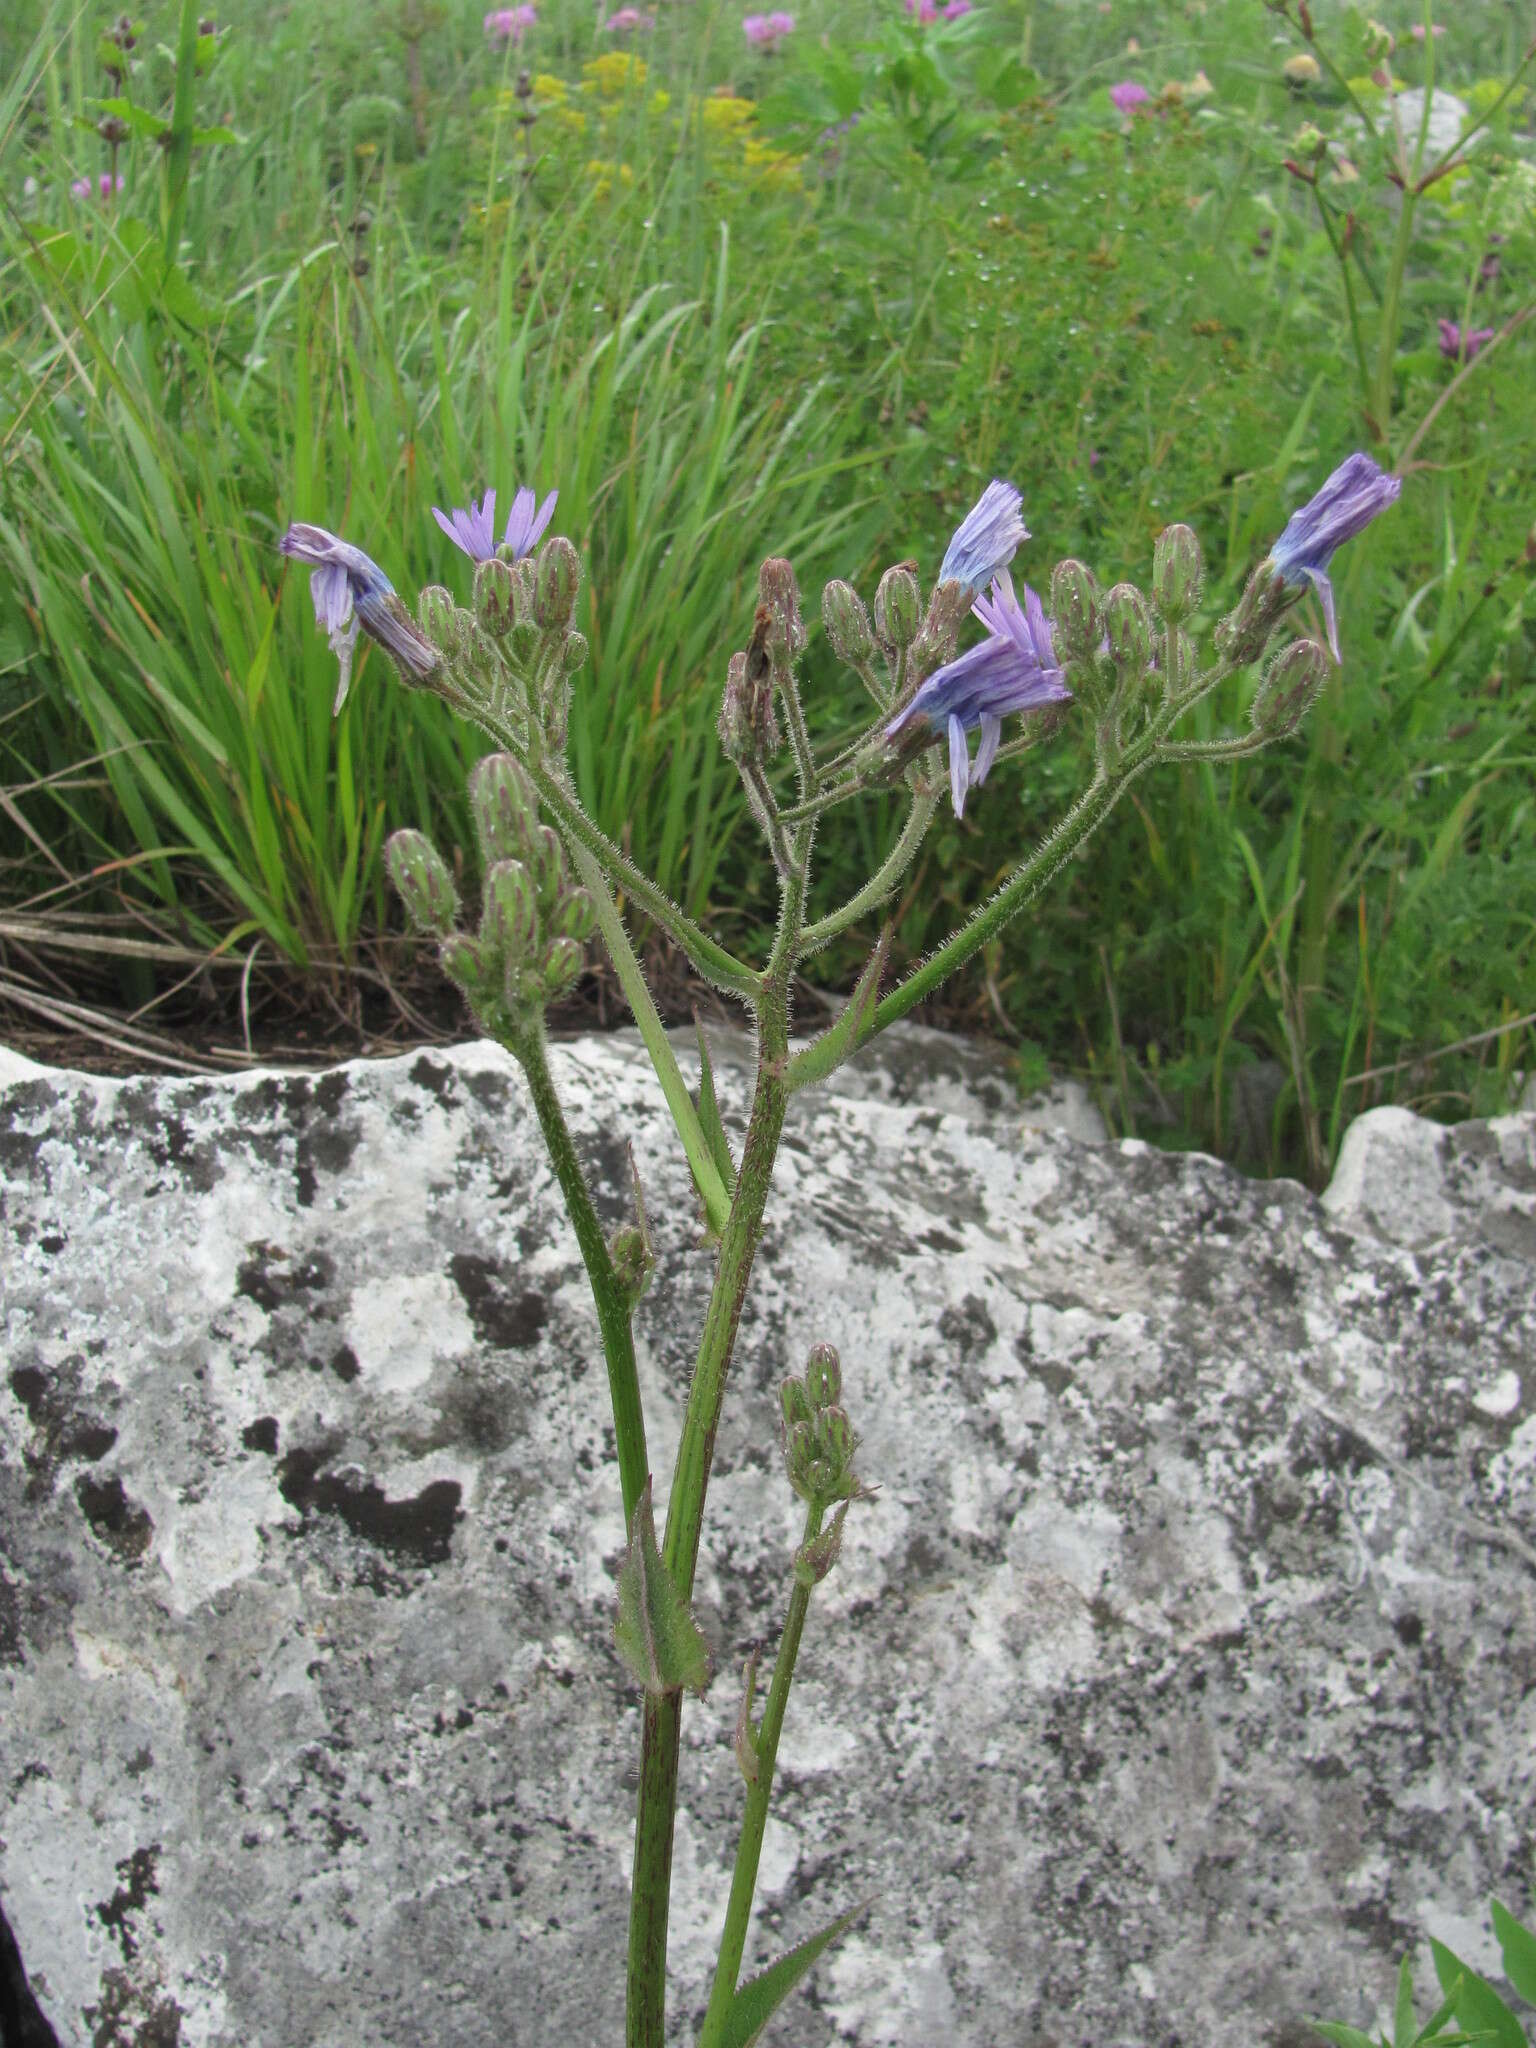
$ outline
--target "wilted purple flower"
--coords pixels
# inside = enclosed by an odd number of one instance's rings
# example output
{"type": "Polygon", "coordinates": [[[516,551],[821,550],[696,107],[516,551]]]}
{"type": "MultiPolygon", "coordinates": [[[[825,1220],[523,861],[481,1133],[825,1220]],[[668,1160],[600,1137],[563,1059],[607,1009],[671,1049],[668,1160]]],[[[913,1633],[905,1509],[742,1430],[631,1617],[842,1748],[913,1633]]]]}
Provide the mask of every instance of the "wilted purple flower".
{"type": "MultiPolygon", "coordinates": [[[[433,517],[446,535],[471,559],[481,563],[497,553],[494,523],[496,492],[489,489],[478,506],[472,497],[467,510],[456,508],[450,515],[432,506],[433,517]]],[[[525,486],[516,492],[501,545],[511,550],[515,561],[527,555],[545,530],[554,511],[559,492],[551,492],[535,514],[535,493],[525,486]]]]}
{"type": "Polygon", "coordinates": [[[1021,495],[1010,483],[994,479],[957,529],[947,549],[940,569],[940,581],[957,580],[974,595],[1005,570],[1020,544],[1030,536],[1020,515],[1021,495]]]}
{"type": "Polygon", "coordinates": [[[1475,358],[1485,344],[1493,339],[1496,332],[1495,328],[1463,329],[1448,319],[1442,318],[1438,321],[1440,353],[1452,361],[1465,360],[1469,362],[1475,358]]]}
{"type": "Polygon", "coordinates": [[[510,8],[503,8],[489,12],[484,17],[483,26],[486,33],[505,42],[519,43],[524,31],[538,20],[536,7],[530,4],[521,4],[510,8]]]}
{"type": "Polygon", "coordinates": [[[1123,114],[1128,114],[1135,108],[1148,102],[1151,96],[1147,89],[1135,81],[1126,80],[1117,83],[1109,89],[1109,95],[1116,109],[1123,114]]]}
{"type": "Polygon", "coordinates": [[[1017,604],[1009,571],[1002,569],[992,581],[990,598],[978,598],[973,610],[988,630],[988,638],[933,674],[885,730],[887,738],[894,737],[915,718],[924,718],[934,731],[948,735],[952,799],[956,817],[962,816],[968,789],[983,784],[997,754],[1003,717],[1071,699],[1054,651],[1049,623],[1038,595],[1026,585],[1024,608],[1017,604]],[[979,726],[981,737],[974,763],[969,756],[967,734],[979,726]]]}
{"type": "Polygon", "coordinates": [[[1269,564],[1292,589],[1310,582],[1322,606],[1330,649],[1336,662],[1340,660],[1333,593],[1326,567],[1337,548],[1359,533],[1400,495],[1402,480],[1385,472],[1370,456],[1357,451],[1336,468],[1313,498],[1293,514],[1270,552],[1269,564]]]}
{"type": "Polygon", "coordinates": [[[745,17],[742,26],[747,40],[756,47],[771,48],[783,37],[795,29],[795,17],[787,12],[777,11],[770,14],[756,14],[745,17]]]}
{"type": "Polygon", "coordinates": [[[385,649],[408,679],[425,680],[441,665],[442,656],[410,618],[388,578],[365,553],[315,525],[292,523],[279,543],[280,552],[312,567],[311,589],[317,623],[325,628],[340,665],[339,684],[333,707],[333,716],[340,712],[348,692],[354,648],[360,627],[385,649]]]}

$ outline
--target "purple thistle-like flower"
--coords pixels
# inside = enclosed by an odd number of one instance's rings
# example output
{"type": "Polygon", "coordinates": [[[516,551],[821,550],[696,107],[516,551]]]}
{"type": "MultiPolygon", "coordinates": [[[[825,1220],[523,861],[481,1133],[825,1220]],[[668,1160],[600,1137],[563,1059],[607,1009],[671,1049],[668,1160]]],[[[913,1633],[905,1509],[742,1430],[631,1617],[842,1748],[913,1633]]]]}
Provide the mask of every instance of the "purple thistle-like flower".
{"type": "Polygon", "coordinates": [[[1438,322],[1440,351],[1448,360],[1472,362],[1485,344],[1493,339],[1496,332],[1495,328],[1462,329],[1449,319],[1441,318],[1438,322]]]}
{"type": "Polygon", "coordinates": [[[519,43],[525,30],[537,21],[537,8],[529,3],[488,12],[484,17],[483,26],[486,33],[505,42],[519,43]]]}
{"type": "Polygon", "coordinates": [[[456,507],[450,516],[434,506],[431,511],[439,526],[460,549],[477,562],[489,559],[496,551],[494,528],[495,493],[493,489],[486,492],[478,507],[471,496],[468,511],[456,507]]]}
{"type": "Polygon", "coordinates": [[[525,486],[516,491],[503,538],[503,546],[510,549],[515,560],[521,560],[531,552],[549,524],[558,499],[558,491],[551,491],[535,512],[535,494],[532,488],[525,486]]]}
{"type": "Polygon", "coordinates": [[[339,714],[348,692],[354,649],[360,628],[385,649],[409,679],[426,680],[442,663],[440,652],[413,623],[385,574],[364,552],[315,525],[292,523],[279,542],[280,552],[312,567],[311,591],[317,623],[324,628],[341,667],[332,716],[339,714]]]}
{"type": "Polygon", "coordinates": [[[796,18],[788,12],[776,12],[769,14],[754,14],[743,18],[743,31],[749,43],[765,49],[772,48],[781,37],[793,32],[796,18]]]}
{"type": "Polygon", "coordinates": [[[1336,548],[1357,534],[1399,497],[1402,481],[1386,472],[1370,456],[1358,451],[1339,465],[1309,502],[1294,513],[1270,552],[1269,564],[1292,589],[1309,582],[1319,598],[1325,621],[1329,646],[1336,663],[1340,660],[1333,591],[1326,569],[1336,548]]]}
{"type": "Polygon", "coordinates": [[[1135,108],[1147,103],[1151,96],[1147,89],[1137,82],[1127,80],[1115,84],[1108,90],[1111,101],[1120,113],[1128,114],[1135,108]]]}
{"type": "Polygon", "coordinates": [[[1020,515],[1021,495],[1010,483],[994,479],[957,529],[947,549],[940,569],[940,581],[957,580],[974,595],[999,576],[1011,561],[1017,549],[1030,535],[1020,515]]]}
{"type": "Polygon", "coordinates": [[[1000,746],[1003,717],[1071,699],[1054,651],[1049,622],[1037,594],[1025,585],[1023,608],[1018,604],[1008,570],[1002,569],[992,582],[990,597],[977,599],[973,610],[988,630],[988,638],[930,676],[885,731],[892,739],[915,718],[924,718],[935,733],[945,733],[949,744],[952,800],[956,816],[962,816],[967,791],[984,783],[1000,746]],[[967,733],[980,727],[981,737],[974,763],[969,756],[967,733]]]}

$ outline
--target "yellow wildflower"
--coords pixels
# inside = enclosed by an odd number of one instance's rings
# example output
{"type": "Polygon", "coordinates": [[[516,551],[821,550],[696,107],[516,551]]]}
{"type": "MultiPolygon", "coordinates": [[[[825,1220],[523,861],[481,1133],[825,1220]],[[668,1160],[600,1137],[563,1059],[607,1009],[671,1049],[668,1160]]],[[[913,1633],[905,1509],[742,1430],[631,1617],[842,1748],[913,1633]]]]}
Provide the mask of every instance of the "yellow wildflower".
{"type": "Polygon", "coordinates": [[[644,86],[647,70],[644,60],[625,52],[614,51],[601,55],[583,65],[583,77],[601,96],[610,98],[622,96],[632,83],[636,87],[644,86]]]}
{"type": "Polygon", "coordinates": [[[1286,82],[1293,87],[1301,87],[1318,83],[1323,75],[1318,60],[1308,53],[1299,53],[1286,60],[1282,67],[1282,74],[1286,82]]]}
{"type": "Polygon", "coordinates": [[[705,98],[700,104],[700,115],[706,132],[716,136],[734,134],[754,123],[756,119],[756,108],[754,102],[728,95],[719,95],[705,98]]]}

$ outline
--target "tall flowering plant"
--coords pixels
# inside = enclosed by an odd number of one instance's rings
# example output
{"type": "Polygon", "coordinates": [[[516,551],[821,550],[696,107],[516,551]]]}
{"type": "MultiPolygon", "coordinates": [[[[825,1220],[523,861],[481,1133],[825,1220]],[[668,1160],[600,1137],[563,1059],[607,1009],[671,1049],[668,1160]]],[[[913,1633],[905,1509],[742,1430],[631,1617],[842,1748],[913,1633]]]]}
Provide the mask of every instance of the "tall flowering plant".
{"type": "MultiPolygon", "coordinates": [[[[385,575],[360,549],[310,524],[290,527],[282,551],[311,568],[314,611],[341,658],[343,696],[360,633],[384,648],[407,686],[432,689],[495,743],[468,778],[480,860],[478,909],[469,914],[447,863],[420,831],[399,831],[388,844],[388,867],[414,928],[431,939],[476,1021],[519,1061],[590,1280],[610,1389],[628,1545],[615,1596],[614,1647],[644,1699],[626,1986],[626,2048],[664,2048],[669,1889],[684,1696],[711,1683],[714,1659],[691,1607],[714,1448],[788,1104],[916,1006],[1032,902],[1141,776],[1166,762],[1233,760],[1293,734],[1328,674],[1329,652],[1308,638],[1274,647],[1284,617],[1308,589],[1318,595],[1338,659],[1328,560],[1398,496],[1399,481],[1355,454],[1293,516],[1202,656],[1198,632],[1203,566],[1196,534],[1175,524],[1156,541],[1149,596],[1127,582],[1103,592],[1083,563],[1059,563],[1046,602],[1009,570],[1026,534],[1017,490],[995,480],[955,533],[926,597],[912,562],[887,569],[869,607],[846,581],[826,585],[820,622],[834,653],[874,700],[863,728],[815,740],[797,671],[809,637],[791,564],[764,561],[747,641],[726,663],[718,730],[778,879],[778,919],[751,954],[733,952],[682,912],[582,808],[567,763],[567,715],[588,647],[573,621],[583,568],[571,541],[557,534],[536,546],[556,507],[524,489],[498,542],[492,496],[436,520],[475,564],[469,607],[438,586],[421,591],[414,620],[385,575]],[[650,1053],[689,1167],[716,1266],[664,1507],[651,1468],[631,1325],[655,1262],[638,1178],[631,1222],[604,1233],[546,1061],[545,1012],[579,978],[591,940],[604,946],[650,1053]],[[836,1022],[792,1048],[791,990],[804,961],[834,938],[878,915],[898,890],[946,793],[958,815],[998,762],[1039,744],[1071,717],[1087,723],[1094,763],[1085,788],[1041,843],[1018,854],[999,889],[922,962],[891,981],[887,925],[836,1022]],[[663,928],[700,974],[741,1005],[756,1030],[757,1060],[750,1115],[739,1152],[726,1134],[704,1041],[698,1092],[686,1085],[650,995],[620,909],[620,896],[663,928]],[[905,815],[878,869],[839,906],[810,914],[816,828],[831,810],[884,790],[900,792],[905,815]],[[1180,734],[1193,708],[1254,667],[1246,730],[1198,740],[1180,734]]],[[[756,1976],[741,1976],[762,1845],[797,1656],[815,1589],[836,1566],[850,1511],[870,1497],[838,1353],[821,1343],[780,1390],[779,1439],[787,1481],[805,1505],[802,1538],[785,1564],[786,1616],[760,1708],[757,1657],[746,1668],[734,1739],[744,1810],[700,2048],[748,2048],[857,1906],[756,1976]]]]}

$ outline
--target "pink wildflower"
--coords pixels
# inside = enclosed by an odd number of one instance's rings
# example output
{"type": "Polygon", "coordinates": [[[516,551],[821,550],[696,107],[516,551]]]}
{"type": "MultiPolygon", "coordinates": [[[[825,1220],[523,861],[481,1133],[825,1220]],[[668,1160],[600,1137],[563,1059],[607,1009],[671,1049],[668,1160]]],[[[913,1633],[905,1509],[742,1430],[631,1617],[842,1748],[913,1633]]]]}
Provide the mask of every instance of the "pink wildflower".
{"type": "MultiPolygon", "coordinates": [[[[1411,38],[1422,44],[1426,40],[1424,27],[1422,23],[1415,23],[1409,31],[1411,38]]],[[[1433,27],[1433,35],[1437,39],[1445,35],[1447,31],[1445,25],[1436,23],[1433,27]]]]}
{"type": "Polygon", "coordinates": [[[1438,322],[1440,352],[1449,360],[1471,362],[1486,343],[1494,338],[1496,330],[1492,328],[1462,329],[1455,323],[1443,317],[1438,322]]]}
{"type": "Polygon", "coordinates": [[[743,18],[743,31],[748,41],[756,47],[771,49],[784,36],[792,32],[795,26],[795,17],[785,12],[776,12],[766,15],[751,15],[743,18]]]}
{"type": "Polygon", "coordinates": [[[619,33],[649,30],[654,26],[654,17],[626,4],[600,24],[604,30],[619,33]]]}
{"type": "Polygon", "coordinates": [[[1123,114],[1129,114],[1137,107],[1147,103],[1151,97],[1146,88],[1136,82],[1127,80],[1117,83],[1110,88],[1109,95],[1116,109],[1123,114]]]}
{"type": "Polygon", "coordinates": [[[495,10],[484,15],[483,27],[487,34],[505,43],[519,43],[525,30],[537,21],[537,8],[525,0],[525,4],[495,10]]]}
{"type": "Polygon", "coordinates": [[[926,26],[937,20],[939,11],[935,0],[905,0],[907,14],[915,18],[920,26],[926,26]]]}
{"type": "Polygon", "coordinates": [[[960,18],[972,11],[972,0],[948,0],[943,9],[945,19],[952,21],[960,18]]]}

